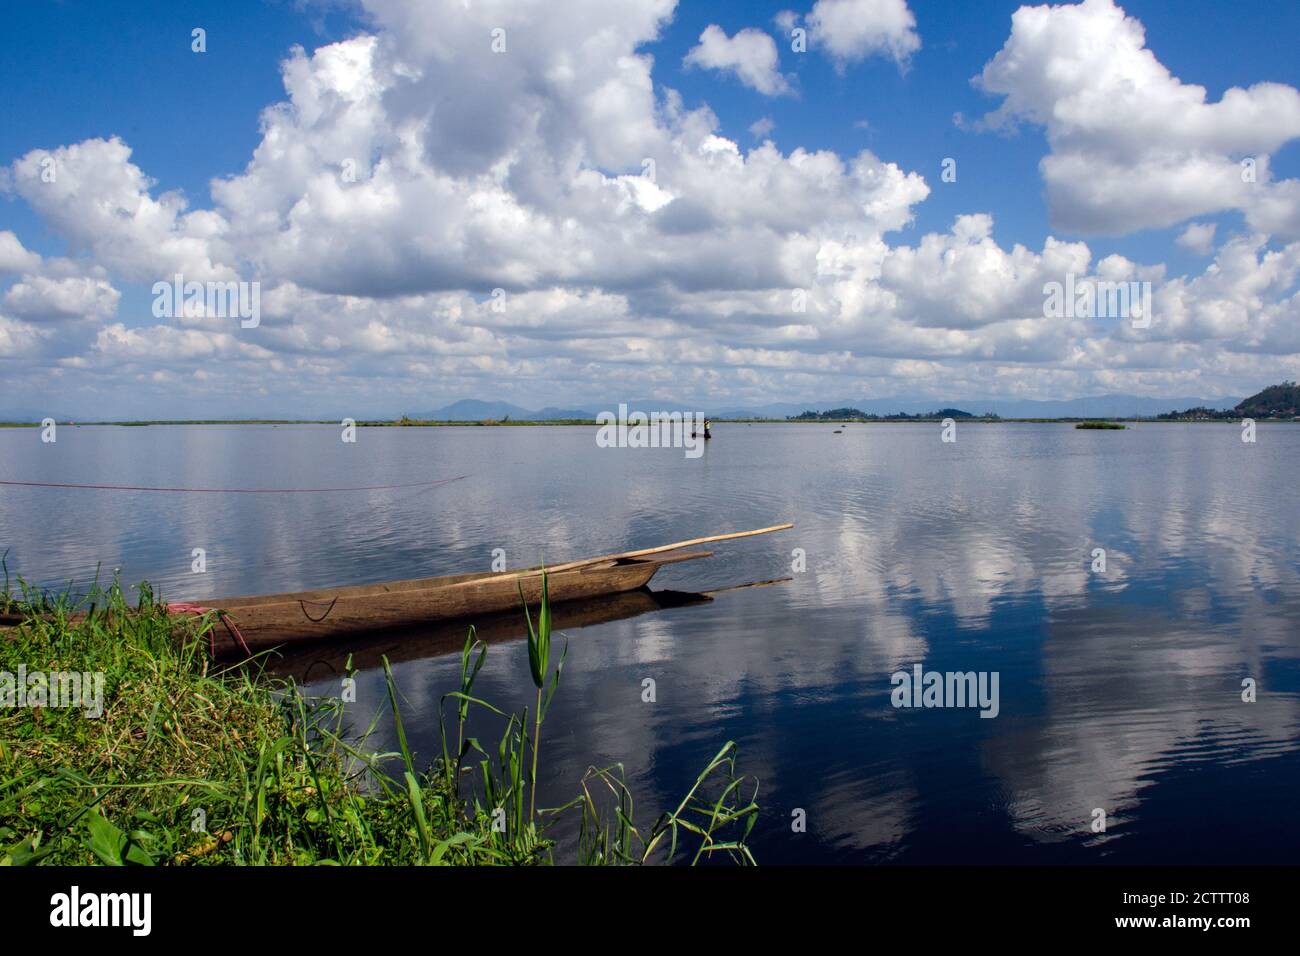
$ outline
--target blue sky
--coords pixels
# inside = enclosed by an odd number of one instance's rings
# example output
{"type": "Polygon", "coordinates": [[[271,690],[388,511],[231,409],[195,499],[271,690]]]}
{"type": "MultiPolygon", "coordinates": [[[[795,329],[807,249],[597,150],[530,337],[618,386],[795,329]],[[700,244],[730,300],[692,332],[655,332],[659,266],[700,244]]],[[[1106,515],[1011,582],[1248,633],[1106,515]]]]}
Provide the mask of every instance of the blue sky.
{"type": "MultiPolygon", "coordinates": [[[[257,145],[260,110],[284,98],[278,64],[294,44],[310,48],[345,38],[366,26],[357,10],[341,4],[171,2],[156,0],[61,0],[12,7],[0,43],[11,118],[0,131],[0,155],[9,160],[28,151],[97,136],[121,135],[162,190],[178,188],[206,203],[209,180],[242,168],[257,145]],[[191,54],[189,30],[203,24],[213,37],[205,58],[191,54]]],[[[865,146],[906,167],[932,173],[943,156],[959,159],[959,180],[938,192],[918,211],[915,230],[943,229],[955,215],[977,208],[997,212],[999,237],[1011,242],[1036,243],[1047,226],[1047,207],[1034,183],[1044,143],[1040,130],[1022,130],[1012,138],[960,131],[951,121],[955,112],[977,117],[995,103],[968,82],[1003,42],[1016,2],[912,3],[925,45],[905,75],[886,59],[864,62],[840,75],[824,57],[788,57],[787,64],[799,79],[803,96],[773,101],[730,81],[682,66],[682,59],[706,26],[715,22],[731,33],[756,24],[770,27],[776,14],[792,4],[727,1],[682,5],[661,41],[645,46],[655,57],[655,79],[679,89],[690,103],[706,103],[718,113],[725,132],[750,145],[749,125],[765,116],[777,123],[772,135],[779,146],[833,149],[847,155],[865,146]]],[[[1148,44],[1175,74],[1206,87],[1215,100],[1229,87],[1267,80],[1299,86],[1300,6],[1288,0],[1231,5],[1212,0],[1124,3],[1147,27],[1148,44]]],[[[1107,241],[1105,252],[1166,257],[1173,228],[1107,241]]],[[[20,202],[4,206],[5,223],[32,227],[30,248],[53,253],[64,248],[20,202]]],[[[1274,157],[1280,176],[1300,174],[1300,145],[1292,143],[1274,157]]]]}
{"type": "MultiPolygon", "coordinates": [[[[1300,175],[1293,102],[1300,64],[1294,53],[1300,9],[1296,3],[1124,2],[1121,15],[1088,10],[1118,36],[1134,22],[1145,31],[1143,44],[1115,52],[1140,74],[1148,54],[1172,77],[1164,92],[1135,92],[1134,115],[1174,116],[1181,86],[1199,84],[1214,105],[1231,89],[1276,84],[1233,117],[1224,112],[1154,130],[1135,153],[1132,129],[1105,128],[1105,115],[1059,125],[1023,115],[1000,131],[977,127],[1008,95],[1038,105],[1044,74],[1013,72],[996,93],[971,83],[1013,39],[1015,3],[840,0],[860,22],[904,10],[919,48],[900,58],[865,36],[854,59],[837,59],[831,25],[817,39],[814,3],[680,3],[656,23],[637,2],[573,12],[569,39],[543,21],[565,22],[563,4],[477,5],[487,19],[388,0],[368,4],[264,2],[62,2],[12,5],[0,41],[7,118],[0,128],[0,227],[25,251],[0,281],[5,403],[27,411],[60,399],[122,413],[317,413],[353,403],[365,414],[433,405],[467,395],[542,405],[635,396],[748,402],[891,395],[1054,397],[1107,392],[1225,395],[1296,369],[1294,180],[1300,175]],[[593,201],[554,209],[515,188],[537,152],[527,135],[484,134],[501,148],[461,158],[428,142],[474,141],[487,128],[539,116],[546,149],[601,172],[608,196],[638,167],[629,141],[659,123],[678,151],[701,150],[698,131],[667,130],[666,91],[680,92],[682,110],[716,116],[714,132],[744,157],[769,138],[781,158],[827,150],[849,165],[860,152],[926,184],[927,195],[889,195],[885,216],[807,212],[807,230],[788,228],[789,208],[710,213],[714,241],[754,268],[710,284],[692,273],[675,240],[655,248],[661,229],[635,237],[664,200],[693,212],[724,187],[693,166],[617,234],[663,262],[659,274],[618,261],[570,268],[521,247],[577,222],[590,231],[565,246],[569,262],[605,255],[610,241],[593,201]],[[379,41],[366,69],[386,74],[374,96],[340,111],[334,130],[304,130],[301,115],[284,118],[279,143],[301,133],[321,170],[330,166],[325,141],[360,123],[381,163],[435,102],[423,161],[371,195],[433,210],[421,219],[332,210],[313,192],[311,162],[249,165],[264,136],[262,110],[287,101],[285,63],[299,46],[306,65],[370,36],[379,41]],[[1128,278],[1181,279],[1159,337],[1166,353],[1107,330],[1012,327],[1034,316],[1022,296],[961,287],[963,270],[938,251],[930,276],[920,274],[924,236],[949,237],[959,216],[991,215],[990,238],[1009,263],[988,267],[1007,285],[1038,283],[1013,248],[1046,257],[1046,239],[1087,245],[1087,273],[1112,254],[1135,266],[1128,278]],[[1123,203],[1123,162],[1146,163],[1169,140],[1173,170],[1267,151],[1269,199],[1228,200],[1218,210],[1189,184],[1168,216],[1110,216],[1102,209],[1052,216],[1052,189],[1065,207],[1083,202],[1066,179],[1048,183],[1039,162],[1054,152],[1053,131],[1063,158],[1115,156],[1106,203],[1123,203]],[[188,261],[165,252],[167,242],[198,243],[193,224],[132,224],[118,241],[95,242],[86,208],[123,202],[116,219],[138,215],[133,201],[91,196],[93,177],[46,206],[27,188],[19,161],[114,137],[128,149],[93,161],[139,171],[153,200],[173,190],[220,219],[221,249],[188,261]],[[150,287],[185,260],[223,274],[283,292],[268,323],[251,331],[182,316],[160,332],[150,287]],[[493,226],[473,220],[466,251],[443,256],[444,233],[429,183],[448,174],[481,198],[475,176],[498,175],[503,197],[539,220],[517,250],[493,226]],[[771,37],[788,95],[764,95],[728,69],[684,62],[712,24],[729,39],[751,30],[771,37]],[[653,117],[640,102],[594,130],[580,119],[596,94],[553,83],[556,64],[577,65],[580,86],[636,97],[638,82],[612,65],[632,53],[652,55],[653,117]],[[782,322],[770,304],[795,283],[772,264],[825,262],[830,252],[846,258],[806,321],[782,322]],[[529,59],[497,89],[455,91],[456,78],[482,69],[482,33],[499,20],[517,45],[503,56],[529,59]],[[527,318],[475,320],[495,281],[478,267],[500,255],[501,287],[529,302],[527,318]],[[971,314],[956,322],[936,318],[926,288],[949,287],[971,314]],[[238,176],[268,209],[242,208],[210,183],[238,176]],[[807,53],[794,53],[777,16],[789,9],[814,36],[807,53]],[[368,341],[349,342],[336,326],[342,309],[355,329],[371,301],[376,311],[368,341]],[[602,16],[613,41],[594,55],[583,26],[602,16]],[[439,121],[446,96],[481,104],[470,116],[439,121]],[[1228,290],[1213,258],[1232,253],[1240,283],[1228,290]],[[1263,270],[1274,255],[1266,290],[1251,285],[1245,254],[1263,270]],[[1177,241],[1191,224],[1216,227],[1210,242],[1177,241]],[[708,342],[708,360],[692,364],[681,339],[708,342]],[[322,243],[345,246],[335,267],[320,264],[322,243]],[[192,28],[207,30],[207,52],[190,51],[192,28]],[[940,181],[943,159],[957,160],[956,182],[940,181]],[[309,261],[284,251],[290,244],[318,249],[309,261]],[[395,289],[427,297],[399,303],[395,289]],[[620,353],[611,340],[637,341],[620,353]]],[[[1020,42],[1027,58],[1075,55],[1064,46],[1079,27],[1061,18],[1054,50],[1027,31],[1020,42]]],[[[860,184],[836,181],[827,194],[872,207],[860,184]]],[[[1161,203],[1136,186],[1131,201],[1146,208],[1161,203]]],[[[1077,96],[1095,110],[1088,84],[1084,69],[1077,96]]],[[[748,197],[747,171],[729,182],[748,197]]],[[[68,168],[90,168],[87,149],[68,168]]],[[[1056,90],[1058,111],[1076,93],[1056,90]]]]}

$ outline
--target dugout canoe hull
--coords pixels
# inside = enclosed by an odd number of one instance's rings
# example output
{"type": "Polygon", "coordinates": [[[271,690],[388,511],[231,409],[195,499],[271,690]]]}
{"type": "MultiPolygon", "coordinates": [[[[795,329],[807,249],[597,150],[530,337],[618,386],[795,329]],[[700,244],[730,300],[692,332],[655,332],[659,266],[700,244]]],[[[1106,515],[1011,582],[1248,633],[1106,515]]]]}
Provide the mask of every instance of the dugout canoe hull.
{"type": "MultiPolygon", "coordinates": [[[[523,612],[519,591],[534,615],[541,600],[541,574],[505,575],[478,573],[267,595],[201,601],[202,606],[217,610],[237,628],[249,651],[256,652],[273,647],[342,639],[439,622],[458,621],[473,623],[475,618],[510,611],[523,612]]],[[[628,592],[645,586],[662,565],[711,556],[711,552],[682,550],[643,557],[616,558],[546,574],[550,600],[554,604],[628,592]]],[[[219,620],[213,624],[212,644],[219,657],[242,652],[232,630],[219,620]]]]}
{"type": "MultiPolygon", "coordinates": [[[[270,670],[282,677],[292,677],[302,685],[329,675],[343,675],[349,659],[354,669],[361,672],[380,669],[385,656],[393,664],[459,653],[464,647],[469,622],[474,626],[476,639],[490,646],[525,639],[528,633],[521,611],[514,609],[476,618],[470,622],[444,621],[321,643],[286,646],[281,653],[267,663],[270,670]]],[[[642,587],[631,591],[557,603],[552,608],[552,629],[567,634],[581,628],[630,619],[659,610],[711,603],[712,598],[704,594],[642,587]]],[[[218,652],[229,658],[236,648],[224,644],[218,634],[218,652]]]]}

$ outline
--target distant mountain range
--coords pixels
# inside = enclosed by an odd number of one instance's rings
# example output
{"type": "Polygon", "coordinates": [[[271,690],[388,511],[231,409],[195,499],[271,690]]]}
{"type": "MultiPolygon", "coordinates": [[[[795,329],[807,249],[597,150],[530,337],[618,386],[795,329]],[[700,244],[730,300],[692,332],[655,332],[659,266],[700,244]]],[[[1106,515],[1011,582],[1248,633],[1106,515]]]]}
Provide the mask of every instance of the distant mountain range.
{"type": "MultiPolygon", "coordinates": [[[[702,412],[716,419],[739,418],[765,418],[782,420],[808,411],[821,412],[847,407],[878,415],[928,413],[942,406],[958,408],[977,416],[990,413],[1005,418],[1147,417],[1194,407],[1228,410],[1239,404],[1239,398],[1214,399],[1179,397],[1160,399],[1126,395],[1106,395],[1068,400],[975,399],[938,401],[930,399],[843,399],[835,401],[804,403],[770,403],[756,406],[692,404],[651,400],[625,402],[630,410],[702,412]]],[[[465,399],[434,410],[410,414],[412,418],[447,421],[499,421],[508,417],[515,421],[594,420],[599,410],[616,411],[618,403],[611,403],[596,410],[548,407],[534,410],[504,402],[493,402],[465,399]]]]}
{"type": "Polygon", "coordinates": [[[583,410],[558,408],[549,406],[541,409],[532,410],[506,402],[463,399],[429,412],[411,413],[409,417],[416,419],[444,421],[500,421],[506,418],[525,421],[549,421],[573,419],[594,420],[596,413],[583,410]]]}
{"type": "MultiPolygon", "coordinates": [[[[817,402],[781,402],[752,405],[702,402],[690,403],[645,399],[624,402],[630,410],[701,412],[715,419],[743,418],[784,420],[808,412],[824,412],[841,408],[852,408],[873,415],[924,414],[943,407],[960,409],[978,417],[989,413],[1004,418],[1094,418],[1150,417],[1188,409],[1233,410],[1242,399],[1231,397],[1209,399],[1194,397],[1152,398],[1128,395],[1106,395],[1066,400],[979,399],[841,399],[817,402]]],[[[506,402],[463,399],[433,410],[405,412],[412,419],[466,422],[514,420],[521,421],[594,420],[599,411],[617,412],[618,401],[589,408],[546,407],[534,410],[506,402]]],[[[0,421],[36,422],[47,416],[61,422],[105,420],[92,415],[72,415],[32,409],[0,410],[0,421]]],[[[305,416],[266,413],[259,418],[294,420],[305,416]]],[[[400,418],[401,412],[391,415],[354,416],[359,418],[400,418]]]]}

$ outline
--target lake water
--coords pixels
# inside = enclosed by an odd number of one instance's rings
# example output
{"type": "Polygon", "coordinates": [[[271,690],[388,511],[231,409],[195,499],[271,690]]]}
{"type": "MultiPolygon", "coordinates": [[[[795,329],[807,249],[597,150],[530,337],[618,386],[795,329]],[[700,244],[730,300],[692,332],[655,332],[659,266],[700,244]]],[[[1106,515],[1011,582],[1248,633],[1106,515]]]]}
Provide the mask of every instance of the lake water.
{"type": "MultiPolygon", "coordinates": [[[[173,600],[207,598],[487,569],[499,547],[512,567],[571,559],[794,520],[793,531],[715,546],[715,558],[663,568],[653,588],[700,592],[789,576],[790,580],[569,629],[564,679],[543,733],[543,804],[567,801],[587,765],[623,761],[645,822],[677,799],[724,740],[738,741],[740,770],[759,777],[762,815],[751,840],[759,862],[995,862],[1293,862],[1300,853],[1300,818],[1292,811],[1300,777],[1300,427],[1260,425],[1256,444],[1243,444],[1238,425],[1138,425],[1121,432],[1077,431],[1065,424],[959,424],[956,443],[944,444],[934,424],[768,425],[719,424],[703,457],[691,461],[679,449],[598,449],[591,427],[360,428],[352,445],[330,426],[60,427],[56,444],[41,444],[39,429],[0,430],[0,479],[33,481],[228,488],[375,486],[466,475],[444,487],[284,495],[145,493],[0,486],[0,542],[12,570],[49,585],[91,580],[97,563],[131,583],[146,578],[173,600]],[[999,713],[990,719],[969,708],[894,708],[891,675],[919,664],[928,670],[998,673],[999,713]],[[193,548],[206,549],[206,573],[192,573],[193,548]],[[1092,832],[1095,809],[1106,811],[1106,832],[1092,832]],[[1105,548],[1106,571],[1092,571],[1095,548],[1105,548]],[[1257,700],[1241,700],[1246,678],[1257,682],[1257,700]],[[806,832],[792,832],[794,811],[806,812],[806,832]],[[655,681],[655,702],[642,702],[645,679],[655,681]],[[806,554],[806,571],[793,570],[795,548],[806,554]]],[[[424,760],[437,753],[437,698],[455,686],[459,659],[414,639],[391,650],[413,746],[424,760]]],[[[532,705],[525,645],[508,639],[492,645],[477,691],[503,708],[532,705]]],[[[382,675],[362,652],[356,723],[384,706],[382,675]]],[[[325,659],[309,672],[316,691],[338,693],[325,659]]],[[[394,744],[386,726],[373,743],[394,744]]]]}

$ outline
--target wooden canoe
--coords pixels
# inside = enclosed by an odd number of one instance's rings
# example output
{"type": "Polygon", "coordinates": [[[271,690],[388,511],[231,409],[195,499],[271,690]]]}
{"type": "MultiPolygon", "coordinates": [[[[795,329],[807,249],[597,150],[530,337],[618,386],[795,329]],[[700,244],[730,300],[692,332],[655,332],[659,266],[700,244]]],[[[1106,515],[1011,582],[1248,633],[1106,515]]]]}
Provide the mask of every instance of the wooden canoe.
{"type": "MultiPolygon", "coordinates": [[[[467,638],[467,624],[463,621],[444,621],[408,628],[392,629],[377,635],[367,635],[319,644],[306,644],[287,647],[283,655],[268,662],[268,667],[277,674],[305,684],[315,679],[343,673],[350,659],[352,668],[362,672],[380,668],[386,656],[392,664],[461,652],[467,638]]],[[[651,612],[712,603],[716,594],[786,583],[790,578],[743,583],[708,592],[689,592],[643,588],[617,594],[557,603],[552,610],[553,629],[566,632],[581,628],[629,619],[651,612]]],[[[528,629],[518,608],[472,619],[477,640],[489,645],[524,639],[528,629]]],[[[227,635],[217,634],[218,653],[228,656],[239,649],[227,635]]]]}
{"type": "MultiPolygon", "coordinates": [[[[468,622],[495,614],[522,611],[520,595],[534,610],[541,601],[542,567],[512,572],[462,574],[265,595],[237,597],[191,603],[168,602],[173,614],[219,611],[210,633],[211,648],[217,655],[258,651],[278,646],[361,636],[447,621],[468,622]]],[[[770,533],[793,527],[790,523],[755,530],[714,535],[655,547],[569,562],[545,568],[551,602],[557,604],[631,592],[645,586],[662,565],[711,556],[709,551],[687,550],[698,545],[770,533]]]]}
{"type": "MultiPolygon", "coordinates": [[[[520,591],[535,615],[541,599],[541,568],[524,573],[475,573],[249,597],[238,597],[202,601],[203,606],[218,610],[234,624],[250,652],[292,643],[338,639],[437,622],[466,620],[511,610],[522,613],[520,591]]],[[[645,586],[662,565],[707,557],[711,552],[682,550],[642,557],[614,559],[564,570],[547,571],[547,584],[551,602],[558,603],[632,591],[645,586]]],[[[214,624],[214,649],[243,650],[223,623],[214,624]]]]}
{"type": "MultiPolygon", "coordinates": [[[[221,621],[212,627],[212,649],[219,654],[217,640],[225,647],[253,652],[280,645],[353,637],[436,622],[472,619],[510,610],[522,611],[520,598],[534,609],[541,601],[542,567],[512,572],[466,574],[220,600],[181,606],[192,611],[201,607],[221,611],[221,621]]],[[[545,568],[550,600],[557,603],[623,593],[644,587],[662,565],[711,556],[712,552],[687,550],[697,545],[770,533],[793,527],[788,523],[761,529],[708,536],[660,546],[565,563],[545,568]]]]}
{"type": "MultiPolygon", "coordinates": [[[[473,625],[476,639],[490,646],[526,638],[528,629],[518,607],[500,613],[475,617],[470,621],[442,621],[327,642],[285,646],[283,653],[266,664],[276,675],[292,677],[300,683],[343,672],[349,660],[354,669],[362,672],[380,668],[384,657],[394,664],[461,652],[465,643],[469,623],[473,625]]],[[[558,603],[552,607],[552,627],[566,633],[584,627],[628,619],[660,610],[712,602],[707,594],[666,590],[658,591],[645,587],[626,592],[558,603]]],[[[228,658],[240,650],[218,624],[217,653],[228,658]]]]}

